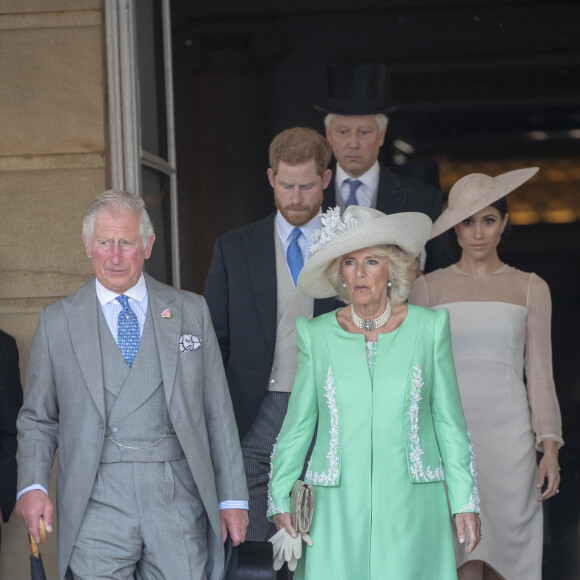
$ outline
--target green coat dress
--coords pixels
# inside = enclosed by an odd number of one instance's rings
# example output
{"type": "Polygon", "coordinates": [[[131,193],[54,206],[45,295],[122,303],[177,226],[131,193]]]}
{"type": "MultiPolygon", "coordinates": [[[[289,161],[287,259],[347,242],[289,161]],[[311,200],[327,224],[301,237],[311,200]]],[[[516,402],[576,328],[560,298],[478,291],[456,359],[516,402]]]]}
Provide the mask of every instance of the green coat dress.
{"type": "Polygon", "coordinates": [[[311,532],[313,546],[306,549],[298,565],[294,580],[447,580],[457,578],[445,479],[452,513],[480,511],[472,452],[461,406],[451,348],[448,313],[409,305],[407,317],[397,331],[381,334],[369,360],[363,334],[352,334],[339,327],[335,311],[311,320],[297,320],[298,369],[285,421],[273,452],[267,516],[290,511],[289,492],[300,474],[317,422],[319,431],[304,479],[315,486],[315,507],[311,532]]]}

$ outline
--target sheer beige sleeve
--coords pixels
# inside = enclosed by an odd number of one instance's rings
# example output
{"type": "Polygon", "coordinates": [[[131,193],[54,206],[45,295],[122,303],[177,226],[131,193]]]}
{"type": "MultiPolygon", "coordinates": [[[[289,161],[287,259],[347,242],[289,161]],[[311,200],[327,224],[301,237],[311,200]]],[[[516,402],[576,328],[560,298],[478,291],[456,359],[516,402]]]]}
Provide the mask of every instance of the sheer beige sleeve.
{"type": "Polygon", "coordinates": [[[528,284],[527,303],[528,308],[524,366],[526,378],[526,385],[532,416],[532,424],[536,437],[536,446],[538,450],[543,451],[543,440],[548,439],[556,441],[559,447],[563,444],[560,411],[553,378],[551,334],[551,312],[552,308],[549,288],[545,281],[532,273],[528,284]]]}
{"type": "Polygon", "coordinates": [[[425,277],[424,275],[417,278],[414,283],[413,287],[408,299],[408,303],[411,304],[420,306],[429,307],[430,306],[428,296],[428,288],[425,277]]]}

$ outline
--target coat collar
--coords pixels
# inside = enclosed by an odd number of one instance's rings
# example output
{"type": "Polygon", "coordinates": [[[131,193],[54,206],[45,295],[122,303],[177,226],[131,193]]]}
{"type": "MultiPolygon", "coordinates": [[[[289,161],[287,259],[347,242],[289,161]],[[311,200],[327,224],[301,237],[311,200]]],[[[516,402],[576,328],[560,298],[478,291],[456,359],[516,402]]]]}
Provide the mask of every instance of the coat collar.
{"type": "MultiPolygon", "coordinates": [[[[402,181],[398,178],[397,174],[380,163],[379,182],[377,196],[377,209],[385,214],[398,213],[404,210],[408,189],[402,181]]],[[[331,182],[324,192],[322,208],[325,212],[328,208],[336,206],[336,193],[335,174],[334,167],[331,182]]]]}
{"type": "Polygon", "coordinates": [[[274,241],[275,229],[275,213],[257,223],[255,228],[243,238],[251,288],[249,289],[253,296],[257,314],[268,344],[273,348],[275,344],[277,316],[277,285],[275,247],[274,241]]]}
{"type": "Polygon", "coordinates": [[[98,312],[99,304],[96,296],[95,283],[94,277],[88,283],[83,286],[74,294],[63,301],[63,308],[67,321],[74,352],[84,379],[90,394],[101,416],[105,420],[105,409],[103,383],[102,358],[98,326],[98,312]]]}
{"type": "Polygon", "coordinates": [[[179,343],[183,325],[183,301],[180,295],[170,287],[159,282],[150,276],[145,274],[149,297],[149,308],[154,327],[163,380],[166,399],[168,405],[174,387],[179,355],[179,343]],[[160,315],[167,309],[171,312],[171,318],[165,318],[160,315]]]}

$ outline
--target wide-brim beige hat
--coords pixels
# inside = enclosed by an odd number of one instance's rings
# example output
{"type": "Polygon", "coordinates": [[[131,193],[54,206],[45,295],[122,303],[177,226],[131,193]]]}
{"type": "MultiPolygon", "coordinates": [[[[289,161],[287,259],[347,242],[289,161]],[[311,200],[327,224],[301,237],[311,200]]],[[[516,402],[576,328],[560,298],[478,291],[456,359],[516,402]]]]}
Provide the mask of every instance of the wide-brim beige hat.
{"type": "Polygon", "coordinates": [[[532,167],[507,172],[494,177],[478,173],[469,174],[458,180],[452,187],[449,194],[448,207],[435,222],[429,239],[433,239],[506,195],[517,188],[536,174],[539,168],[532,167]]]}
{"type": "Polygon", "coordinates": [[[317,239],[310,249],[312,255],[300,272],[297,286],[303,294],[316,298],[322,298],[336,296],[337,290],[325,275],[325,270],[333,260],[349,252],[369,247],[386,244],[396,245],[414,257],[418,255],[424,246],[432,228],[432,221],[426,214],[415,212],[406,212],[387,215],[377,210],[361,206],[349,206],[341,217],[339,207],[327,211],[322,217],[323,228],[316,232],[317,239]]]}

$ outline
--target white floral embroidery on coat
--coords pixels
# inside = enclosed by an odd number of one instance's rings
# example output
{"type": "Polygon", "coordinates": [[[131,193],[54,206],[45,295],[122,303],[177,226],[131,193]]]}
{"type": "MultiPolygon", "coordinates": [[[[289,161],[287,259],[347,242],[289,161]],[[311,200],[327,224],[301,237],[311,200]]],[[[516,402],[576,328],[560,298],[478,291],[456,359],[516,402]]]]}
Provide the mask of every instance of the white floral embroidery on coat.
{"type": "Polygon", "coordinates": [[[339,438],[339,416],[335,398],[335,391],[332,367],[329,368],[324,389],[328,408],[330,412],[331,419],[330,426],[330,445],[329,450],[326,456],[328,460],[329,467],[327,472],[318,473],[312,471],[310,459],[305,476],[305,481],[311,484],[324,486],[335,485],[339,475],[339,462],[337,453],[339,438]]]}
{"type": "Polygon", "coordinates": [[[267,516],[272,516],[276,514],[284,513],[284,510],[278,507],[274,502],[271,495],[271,491],[270,487],[273,474],[273,464],[274,456],[278,439],[276,437],[276,441],[273,447],[270,459],[270,466],[268,487],[267,496],[267,516]]]}
{"type": "Polygon", "coordinates": [[[477,477],[475,466],[475,457],[473,445],[471,439],[470,435],[468,432],[469,441],[470,455],[471,459],[470,464],[471,473],[473,478],[474,485],[473,486],[473,490],[468,503],[459,511],[459,513],[470,512],[480,512],[480,500],[478,492],[477,477]]]}
{"type": "Polygon", "coordinates": [[[413,378],[411,392],[411,403],[409,411],[410,421],[410,431],[409,436],[411,444],[410,461],[410,468],[412,476],[415,481],[440,481],[444,480],[444,474],[442,462],[440,458],[440,465],[433,471],[432,466],[423,467],[422,456],[424,452],[421,447],[419,432],[419,403],[422,399],[421,394],[421,390],[424,384],[422,377],[422,371],[418,366],[414,366],[413,378]]]}

